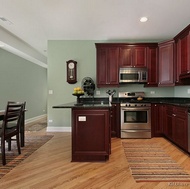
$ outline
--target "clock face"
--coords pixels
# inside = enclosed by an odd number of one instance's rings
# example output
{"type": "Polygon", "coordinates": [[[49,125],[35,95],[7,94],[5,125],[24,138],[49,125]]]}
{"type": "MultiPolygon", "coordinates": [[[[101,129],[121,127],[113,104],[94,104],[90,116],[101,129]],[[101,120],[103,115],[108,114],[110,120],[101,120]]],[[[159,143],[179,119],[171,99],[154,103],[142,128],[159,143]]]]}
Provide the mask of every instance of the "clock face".
{"type": "Polygon", "coordinates": [[[74,63],[69,63],[68,67],[71,69],[75,68],[74,67],[74,63]]]}

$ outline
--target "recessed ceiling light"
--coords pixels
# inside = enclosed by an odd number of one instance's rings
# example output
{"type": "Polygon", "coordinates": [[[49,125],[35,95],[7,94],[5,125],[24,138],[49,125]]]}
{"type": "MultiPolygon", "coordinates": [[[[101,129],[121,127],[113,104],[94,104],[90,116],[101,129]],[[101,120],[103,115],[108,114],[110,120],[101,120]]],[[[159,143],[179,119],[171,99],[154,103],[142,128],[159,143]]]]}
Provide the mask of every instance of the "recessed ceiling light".
{"type": "Polygon", "coordinates": [[[140,20],[141,22],[145,22],[149,19],[146,17],[141,17],[140,20]]]}

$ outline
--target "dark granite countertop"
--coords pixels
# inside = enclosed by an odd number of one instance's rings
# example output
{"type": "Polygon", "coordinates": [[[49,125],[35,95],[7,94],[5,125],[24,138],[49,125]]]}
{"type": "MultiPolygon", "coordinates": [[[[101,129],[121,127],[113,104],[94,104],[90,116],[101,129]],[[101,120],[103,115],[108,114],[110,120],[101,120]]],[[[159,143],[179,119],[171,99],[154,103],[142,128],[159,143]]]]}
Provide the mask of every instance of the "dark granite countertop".
{"type": "MultiPolygon", "coordinates": [[[[80,103],[78,104],[75,102],[74,102],[53,106],[53,108],[74,108],[78,107],[83,108],[109,108],[111,107],[108,102],[108,98],[104,97],[96,97],[94,98],[82,98],[80,99],[80,103]]],[[[176,98],[170,97],[158,97],[152,98],[146,97],[141,101],[138,102],[160,103],[163,104],[167,104],[179,106],[190,108],[190,98],[184,98],[174,97],[176,98]]],[[[114,97],[112,103],[117,103],[126,102],[130,101],[130,99],[114,97]]]]}
{"type": "Polygon", "coordinates": [[[100,108],[101,109],[106,108],[110,108],[113,106],[111,106],[107,103],[102,103],[104,104],[99,103],[95,103],[91,102],[90,104],[90,102],[86,103],[79,103],[77,104],[76,102],[72,102],[70,103],[62,104],[54,106],[52,107],[55,108],[94,108],[92,109],[96,108],[100,108]]]}

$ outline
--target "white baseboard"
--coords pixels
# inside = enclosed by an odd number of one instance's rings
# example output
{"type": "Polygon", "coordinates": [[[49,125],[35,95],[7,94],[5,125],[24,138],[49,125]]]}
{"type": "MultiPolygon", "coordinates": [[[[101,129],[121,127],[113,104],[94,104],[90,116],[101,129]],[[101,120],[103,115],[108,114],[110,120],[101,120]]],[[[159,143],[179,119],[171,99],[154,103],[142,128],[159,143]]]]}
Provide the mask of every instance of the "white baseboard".
{"type": "MultiPolygon", "coordinates": [[[[68,127],[59,126],[58,128],[58,126],[56,127],[47,126],[47,127],[46,131],[49,132],[71,132],[71,127],[68,126],[68,127]]],[[[47,117],[47,114],[43,114],[45,115],[42,115],[35,117],[25,120],[25,124],[31,123],[47,117]]]]}
{"type": "Polygon", "coordinates": [[[47,114],[45,114],[35,117],[25,120],[25,124],[31,123],[39,120],[43,118],[46,118],[47,116],[47,114]]]}
{"type": "Polygon", "coordinates": [[[71,132],[71,127],[62,127],[64,126],[60,127],[62,126],[58,127],[50,127],[48,126],[46,130],[48,132],[71,132]]]}

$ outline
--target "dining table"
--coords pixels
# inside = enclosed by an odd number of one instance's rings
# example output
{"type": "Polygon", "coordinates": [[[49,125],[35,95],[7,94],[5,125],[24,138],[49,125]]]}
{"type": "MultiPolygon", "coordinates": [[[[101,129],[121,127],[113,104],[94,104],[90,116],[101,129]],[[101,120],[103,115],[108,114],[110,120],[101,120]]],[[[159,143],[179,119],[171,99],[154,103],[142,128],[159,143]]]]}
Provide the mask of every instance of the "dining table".
{"type": "MultiPolygon", "coordinates": [[[[20,132],[20,141],[21,147],[24,147],[25,145],[25,116],[26,108],[23,112],[22,119],[21,118],[20,132]]],[[[5,112],[5,110],[0,110],[0,120],[1,122],[4,118],[5,112]]]]}

